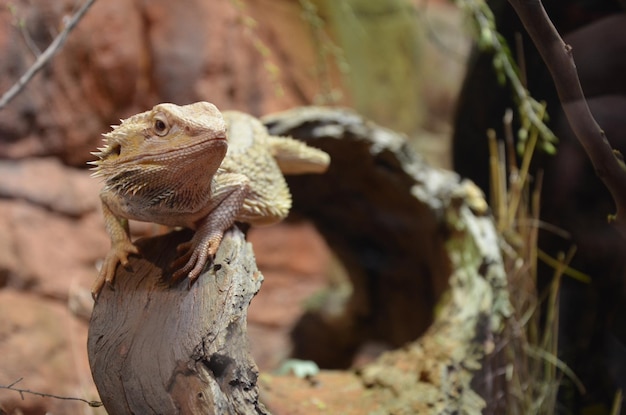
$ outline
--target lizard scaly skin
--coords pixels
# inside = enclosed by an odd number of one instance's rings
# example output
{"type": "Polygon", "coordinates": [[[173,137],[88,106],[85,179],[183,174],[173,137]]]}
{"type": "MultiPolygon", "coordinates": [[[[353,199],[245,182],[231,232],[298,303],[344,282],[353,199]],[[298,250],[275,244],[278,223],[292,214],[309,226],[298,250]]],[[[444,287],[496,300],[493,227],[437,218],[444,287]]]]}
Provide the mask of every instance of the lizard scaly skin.
{"type": "Polygon", "coordinates": [[[231,110],[222,114],[212,103],[198,102],[190,105],[159,104],[149,111],[132,116],[104,136],[107,144],[96,153],[94,176],[104,178],[104,186],[100,194],[106,229],[112,241],[111,249],[105,258],[98,277],[92,288],[92,294],[96,297],[105,283],[112,284],[117,264],[128,265],[128,255],[139,253],[129,236],[127,219],[195,229],[193,238],[177,248],[181,255],[173,264],[175,271],[172,277],[176,281],[188,275],[190,284],[199,276],[218,248],[224,233],[236,221],[259,225],[276,223],[285,218],[291,206],[291,195],[282,174],[323,173],[331,162],[328,154],[291,138],[270,136],[265,128],[255,117],[231,110]]]}

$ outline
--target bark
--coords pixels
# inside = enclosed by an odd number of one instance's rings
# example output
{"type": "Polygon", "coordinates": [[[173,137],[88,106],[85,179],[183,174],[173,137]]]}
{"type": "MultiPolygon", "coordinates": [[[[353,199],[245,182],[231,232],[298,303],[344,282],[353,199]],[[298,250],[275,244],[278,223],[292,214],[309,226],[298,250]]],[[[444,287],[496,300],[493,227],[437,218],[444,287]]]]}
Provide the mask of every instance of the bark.
{"type": "Polygon", "coordinates": [[[260,287],[263,277],[257,269],[250,244],[246,243],[242,231],[234,229],[226,234],[212,266],[190,288],[186,279],[172,286],[167,283],[170,276],[169,265],[176,255],[176,245],[191,238],[191,232],[183,231],[139,241],[141,255],[130,258],[132,271],[119,267],[113,289],[105,287],[95,305],[90,324],[88,343],[89,360],[95,382],[104,405],[110,415],[133,414],[267,414],[264,406],[259,403],[257,386],[258,370],[248,351],[246,328],[247,306],[260,287]]]}

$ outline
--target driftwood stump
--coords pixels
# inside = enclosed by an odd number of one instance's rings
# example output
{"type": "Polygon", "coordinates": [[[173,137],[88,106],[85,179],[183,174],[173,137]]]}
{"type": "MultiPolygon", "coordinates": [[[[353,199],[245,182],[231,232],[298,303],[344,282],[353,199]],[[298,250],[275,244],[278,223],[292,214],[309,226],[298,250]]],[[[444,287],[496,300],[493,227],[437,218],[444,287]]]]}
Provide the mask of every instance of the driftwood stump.
{"type": "Polygon", "coordinates": [[[191,238],[192,232],[180,231],[137,242],[142,255],[131,258],[131,272],[119,266],[113,289],[104,287],[93,310],[88,339],[89,360],[95,382],[105,407],[110,415],[135,414],[267,414],[258,397],[257,381],[258,370],[248,351],[246,324],[247,309],[252,298],[259,289],[263,278],[256,265],[253,253],[242,232],[235,228],[226,234],[211,267],[190,287],[186,279],[170,287],[168,266],[176,256],[176,245],[191,238]]]}

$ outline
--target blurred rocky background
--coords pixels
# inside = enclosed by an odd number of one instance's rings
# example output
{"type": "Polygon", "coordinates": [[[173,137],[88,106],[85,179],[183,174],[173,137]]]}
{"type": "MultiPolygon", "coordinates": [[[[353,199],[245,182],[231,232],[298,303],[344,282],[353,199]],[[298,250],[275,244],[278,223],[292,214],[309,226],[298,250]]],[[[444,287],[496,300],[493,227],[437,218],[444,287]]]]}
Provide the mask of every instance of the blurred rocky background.
{"type": "MultiPolygon", "coordinates": [[[[411,142],[435,164],[450,167],[449,146],[454,105],[463,75],[470,40],[457,9],[444,1],[288,0],[150,0],[99,0],[90,9],[52,60],[0,114],[0,386],[23,379],[16,387],[57,395],[98,399],[86,359],[86,335],[92,302],[89,292],[99,261],[109,248],[98,201],[99,184],[85,166],[111,124],[160,102],[187,103],[207,99],[222,109],[238,109],[258,116],[298,106],[313,104],[349,106],[382,125],[406,133],[411,142]]],[[[250,308],[249,327],[253,352],[261,370],[273,370],[290,354],[289,332],[308,305],[329,290],[342,288],[341,268],[311,225],[303,223],[252,229],[249,235],[266,282],[250,308]]],[[[81,3],[74,0],[0,0],[0,94],[10,88],[64,27],[81,3]]],[[[62,414],[105,413],[80,402],[59,400],[0,390],[0,410],[12,414],[62,414]]],[[[135,237],[157,234],[165,229],[154,224],[132,224],[135,237]]],[[[367,359],[385,347],[371,344],[356,360],[367,359]]]]}

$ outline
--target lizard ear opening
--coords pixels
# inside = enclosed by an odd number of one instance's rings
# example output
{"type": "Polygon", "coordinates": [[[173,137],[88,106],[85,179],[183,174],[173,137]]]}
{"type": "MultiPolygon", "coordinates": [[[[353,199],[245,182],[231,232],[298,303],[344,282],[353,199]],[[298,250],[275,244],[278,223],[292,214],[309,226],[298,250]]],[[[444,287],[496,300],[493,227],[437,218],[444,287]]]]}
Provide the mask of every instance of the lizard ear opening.
{"type": "Polygon", "coordinates": [[[106,155],[107,157],[112,156],[119,156],[121,153],[121,145],[117,143],[114,143],[109,146],[106,152],[106,155]]]}
{"type": "Polygon", "coordinates": [[[155,134],[161,137],[165,136],[169,131],[169,126],[167,121],[164,117],[157,115],[154,119],[153,123],[153,127],[155,134]]]}

